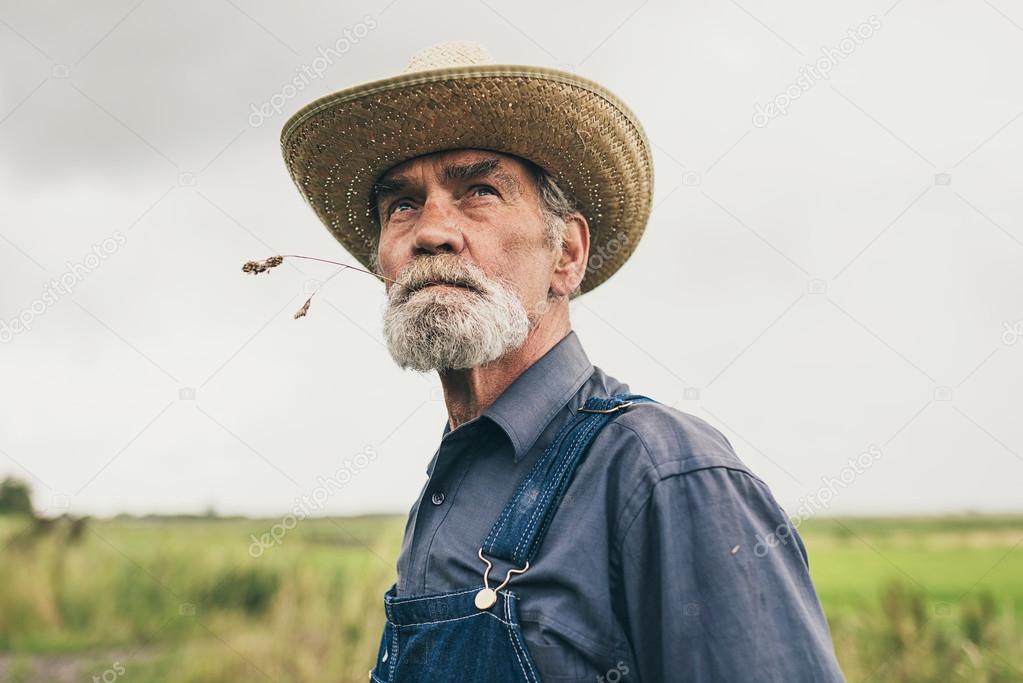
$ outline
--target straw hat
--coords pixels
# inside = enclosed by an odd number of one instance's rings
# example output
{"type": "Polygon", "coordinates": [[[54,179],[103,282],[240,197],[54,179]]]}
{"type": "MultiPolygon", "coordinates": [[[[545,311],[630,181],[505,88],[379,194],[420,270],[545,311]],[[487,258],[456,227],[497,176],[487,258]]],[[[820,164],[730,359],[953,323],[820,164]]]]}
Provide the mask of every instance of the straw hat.
{"type": "Polygon", "coordinates": [[[589,291],[610,277],[633,252],[644,230],[651,210],[653,172],[650,148],[643,129],[627,106],[602,86],[574,74],[541,67],[493,64],[481,45],[459,41],[435,46],[416,54],[402,75],[345,89],[311,102],[292,116],[282,129],[281,146],[289,172],[300,192],[337,240],[362,264],[371,268],[375,257],[378,231],[370,211],[371,186],[390,168],[418,156],[449,149],[480,148],[529,159],[550,173],[566,193],[572,196],[590,225],[590,257],[580,292],[589,291]]]}

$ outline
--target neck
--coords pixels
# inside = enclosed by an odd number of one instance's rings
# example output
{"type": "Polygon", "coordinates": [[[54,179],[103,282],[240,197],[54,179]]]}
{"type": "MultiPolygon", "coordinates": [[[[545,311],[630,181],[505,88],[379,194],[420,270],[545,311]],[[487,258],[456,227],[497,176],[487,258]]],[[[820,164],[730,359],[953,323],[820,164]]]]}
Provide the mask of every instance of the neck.
{"type": "Polygon", "coordinates": [[[556,321],[542,318],[519,348],[488,364],[467,369],[439,371],[449,418],[449,425],[452,430],[478,416],[500,396],[515,379],[544,355],[572,330],[567,317],[556,321]]]}

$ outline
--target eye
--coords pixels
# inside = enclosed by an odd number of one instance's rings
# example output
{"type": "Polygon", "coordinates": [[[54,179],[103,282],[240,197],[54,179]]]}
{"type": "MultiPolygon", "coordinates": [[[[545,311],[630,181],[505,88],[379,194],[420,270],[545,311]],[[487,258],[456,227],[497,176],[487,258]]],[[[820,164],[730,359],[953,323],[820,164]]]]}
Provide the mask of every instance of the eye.
{"type": "Polygon", "coordinates": [[[486,185],[478,185],[470,189],[470,194],[476,196],[485,196],[489,194],[493,196],[498,196],[498,192],[493,187],[486,185]],[[484,194],[477,194],[482,193],[484,194]]]}
{"type": "Polygon", "coordinates": [[[388,214],[391,215],[409,210],[414,209],[414,205],[409,199],[402,199],[396,201],[391,204],[388,210],[388,214]]]}

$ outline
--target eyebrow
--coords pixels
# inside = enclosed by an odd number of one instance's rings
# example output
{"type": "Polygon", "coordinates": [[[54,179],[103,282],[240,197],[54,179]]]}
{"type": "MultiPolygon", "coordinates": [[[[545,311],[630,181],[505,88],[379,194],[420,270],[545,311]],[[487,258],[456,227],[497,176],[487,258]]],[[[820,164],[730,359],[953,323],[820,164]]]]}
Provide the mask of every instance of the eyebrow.
{"type": "MultiPolygon", "coordinates": [[[[504,183],[517,193],[521,193],[522,189],[521,185],[517,179],[503,168],[499,159],[494,158],[462,164],[450,164],[443,167],[439,178],[448,181],[463,181],[482,178],[493,177],[504,183]]],[[[381,199],[388,196],[405,192],[416,184],[409,178],[400,174],[376,181],[373,186],[371,192],[371,206],[378,206],[381,199]]]]}
{"type": "Polygon", "coordinates": [[[496,178],[512,188],[515,192],[521,192],[521,187],[518,181],[501,166],[501,161],[496,158],[492,158],[464,164],[453,164],[445,166],[443,170],[443,177],[448,180],[468,180],[489,177],[496,178]]]}
{"type": "Polygon", "coordinates": [[[398,175],[387,179],[382,179],[375,182],[372,187],[371,192],[371,202],[374,206],[378,204],[380,199],[385,196],[399,193],[408,189],[411,185],[411,181],[405,176],[398,175]]]}

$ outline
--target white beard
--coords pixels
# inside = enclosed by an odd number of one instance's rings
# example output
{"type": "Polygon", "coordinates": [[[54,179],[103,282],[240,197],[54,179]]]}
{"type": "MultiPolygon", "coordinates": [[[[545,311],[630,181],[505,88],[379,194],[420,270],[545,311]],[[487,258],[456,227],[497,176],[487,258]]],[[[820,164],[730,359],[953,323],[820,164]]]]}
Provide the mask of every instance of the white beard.
{"type": "Polygon", "coordinates": [[[506,283],[488,278],[479,268],[456,257],[436,255],[417,258],[407,266],[397,278],[401,285],[393,283],[388,294],[389,304],[384,316],[384,332],[390,353],[399,367],[422,371],[473,368],[496,360],[524,344],[531,328],[531,320],[517,292],[506,283]],[[426,281],[462,282],[472,287],[477,291],[451,286],[434,286],[418,289],[426,281]]]}

